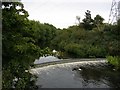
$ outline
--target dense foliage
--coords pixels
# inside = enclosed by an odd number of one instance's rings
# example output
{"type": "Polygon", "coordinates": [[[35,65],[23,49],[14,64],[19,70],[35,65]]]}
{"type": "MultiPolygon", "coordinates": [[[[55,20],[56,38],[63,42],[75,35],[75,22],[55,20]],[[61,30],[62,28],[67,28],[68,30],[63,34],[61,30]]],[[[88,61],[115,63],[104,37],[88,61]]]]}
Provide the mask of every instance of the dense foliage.
{"type": "Polygon", "coordinates": [[[53,37],[56,28],[51,25],[47,24],[40,24],[39,22],[35,21],[28,20],[28,13],[24,8],[23,4],[19,2],[3,2],[2,5],[2,18],[3,30],[2,39],[3,43],[2,47],[3,51],[2,53],[3,59],[2,57],[3,69],[2,67],[3,73],[3,79],[2,83],[3,88],[29,88],[33,89],[36,88],[35,84],[36,76],[32,75],[29,71],[30,68],[33,64],[36,58],[38,58],[41,56],[51,54],[51,50],[47,47],[47,45],[53,37]],[[18,8],[19,6],[19,10],[18,8]]]}
{"type": "Polygon", "coordinates": [[[45,23],[43,24],[38,21],[31,20],[30,23],[29,27],[30,31],[31,32],[29,32],[34,39],[36,44],[37,45],[42,48],[50,47],[51,46],[51,42],[52,40],[55,36],[56,28],[54,26],[47,23],[45,23]],[[32,33],[33,32],[35,33],[32,33]]]}
{"type": "Polygon", "coordinates": [[[55,33],[57,34],[55,38],[53,40],[53,45],[56,50],[61,51],[65,54],[61,54],[65,57],[86,58],[90,57],[94,57],[105,58],[105,57],[110,55],[115,56],[113,55],[118,56],[120,53],[120,49],[119,47],[120,43],[120,39],[119,30],[120,24],[118,20],[118,23],[115,25],[111,25],[104,23],[103,22],[104,19],[99,15],[95,15],[97,16],[93,19],[91,17],[90,11],[85,14],[90,16],[86,16],[85,19],[82,20],[85,22],[81,22],[79,26],[72,26],[66,29],[60,30],[59,30],[55,33]],[[89,26],[91,26],[92,27],[88,29],[89,26]],[[88,21],[90,21],[89,23],[88,25],[88,21]],[[87,24],[87,28],[86,26],[87,24]],[[91,23],[93,24],[90,24],[91,23]]]}

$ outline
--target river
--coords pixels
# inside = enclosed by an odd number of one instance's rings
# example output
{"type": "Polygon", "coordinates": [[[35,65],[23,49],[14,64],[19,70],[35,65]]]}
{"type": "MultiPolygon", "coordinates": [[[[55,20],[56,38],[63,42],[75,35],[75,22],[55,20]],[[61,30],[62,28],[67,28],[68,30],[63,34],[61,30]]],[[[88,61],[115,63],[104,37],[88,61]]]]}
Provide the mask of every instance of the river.
{"type": "Polygon", "coordinates": [[[120,87],[120,72],[116,71],[117,70],[110,68],[112,67],[108,65],[106,60],[102,59],[68,59],[66,60],[59,60],[52,62],[48,62],[39,64],[38,63],[36,68],[31,69],[31,73],[32,73],[38,76],[38,78],[36,84],[40,88],[113,88],[120,87]]]}

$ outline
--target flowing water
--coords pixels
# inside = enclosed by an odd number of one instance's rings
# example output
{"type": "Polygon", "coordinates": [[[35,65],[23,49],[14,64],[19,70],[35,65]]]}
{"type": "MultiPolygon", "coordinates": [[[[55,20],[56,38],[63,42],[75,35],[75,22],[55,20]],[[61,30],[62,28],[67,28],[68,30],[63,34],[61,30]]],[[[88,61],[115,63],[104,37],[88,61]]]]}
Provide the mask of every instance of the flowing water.
{"type": "Polygon", "coordinates": [[[98,60],[84,61],[80,61],[79,59],[79,61],[67,63],[58,64],[45,66],[43,67],[31,69],[31,73],[36,74],[38,77],[36,84],[40,88],[111,88],[120,87],[120,72],[117,71],[111,68],[106,62],[106,60],[98,60]]]}
{"type": "Polygon", "coordinates": [[[34,64],[39,64],[43,63],[56,61],[60,61],[61,60],[56,57],[52,56],[46,56],[48,57],[42,56],[44,57],[40,57],[40,58],[35,60],[34,64]]]}

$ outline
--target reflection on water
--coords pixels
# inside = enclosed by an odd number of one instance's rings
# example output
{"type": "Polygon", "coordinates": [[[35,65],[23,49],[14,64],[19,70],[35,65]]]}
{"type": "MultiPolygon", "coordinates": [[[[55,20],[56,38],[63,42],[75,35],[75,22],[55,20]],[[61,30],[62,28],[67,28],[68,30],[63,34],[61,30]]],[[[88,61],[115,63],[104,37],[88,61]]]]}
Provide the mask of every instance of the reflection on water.
{"type": "Polygon", "coordinates": [[[98,62],[100,61],[94,62],[96,61],[92,62],[88,61],[90,62],[79,62],[63,64],[52,65],[40,68],[34,69],[33,69],[32,73],[37,74],[38,78],[37,83],[36,83],[39,87],[44,88],[105,88],[116,87],[120,87],[120,72],[118,72],[114,70],[112,70],[110,66],[109,66],[104,62],[98,62]]]}
{"type": "Polygon", "coordinates": [[[103,67],[99,66],[83,66],[78,68],[82,68],[81,71],[77,70],[76,69],[77,74],[76,77],[81,78],[83,78],[85,86],[86,85],[88,85],[92,83],[96,84],[98,87],[100,82],[101,83],[102,83],[109,86],[109,87],[116,88],[120,88],[120,72],[113,70],[112,69],[110,66],[107,65],[103,67]]]}

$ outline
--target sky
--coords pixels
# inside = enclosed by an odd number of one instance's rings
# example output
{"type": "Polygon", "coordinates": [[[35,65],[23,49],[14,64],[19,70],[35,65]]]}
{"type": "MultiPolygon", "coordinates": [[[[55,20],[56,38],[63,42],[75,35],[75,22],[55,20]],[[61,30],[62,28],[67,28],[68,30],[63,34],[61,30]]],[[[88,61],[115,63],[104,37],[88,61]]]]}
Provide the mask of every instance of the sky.
{"type": "Polygon", "coordinates": [[[81,22],[84,17],[85,19],[85,14],[86,10],[90,10],[91,12],[92,18],[93,18],[98,14],[102,16],[105,20],[104,22],[108,22],[110,12],[112,1],[113,0],[33,0],[25,1],[27,0],[22,0],[22,1],[24,5],[25,10],[27,10],[29,14],[29,16],[28,18],[32,20],[36,20],[41,22],[42,23],[48,23],[53,25],[57,28],[66,28],[70,26],[75,25],[78,23],[76,19],[76,16],[80,16],[80,20],[81,22]]]}

